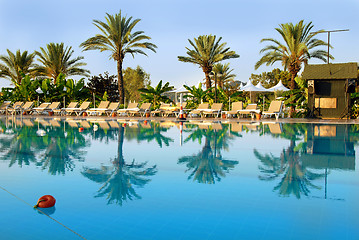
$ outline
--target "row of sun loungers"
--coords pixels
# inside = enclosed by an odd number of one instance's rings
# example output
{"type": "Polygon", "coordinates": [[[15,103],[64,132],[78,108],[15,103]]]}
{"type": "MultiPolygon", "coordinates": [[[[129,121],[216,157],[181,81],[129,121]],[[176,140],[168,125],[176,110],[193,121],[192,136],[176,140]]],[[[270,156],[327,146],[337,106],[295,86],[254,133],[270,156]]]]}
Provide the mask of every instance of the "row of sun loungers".
{"type": "Polygon", "coordinates": [[[283,101],[272,101],[267,111],[265,111],[261,112],[258,108],[257,110],[257,104],[248,104],[246,108],[244,110],[243,107],[243,103],[241,102],[236,102],[232,103],[232,109],[229,111],[223,111],[224,115],[225,113],[227,117],[230,117],[236,115],[238,116],[238,118],[244,115],[251,115],[252,118],[254,118],[254,114],[258,114],[260,113],[265,117],[269,117],[274,116],[278,120],[279,116],[285,117],[284,116],[284,106],[283,101]]]}
{"type": "MultiPolygon", "coordinates": [[[[79,116],[85,113],[90,116],[99,116],[105,114],[108,116],[116,115],[129,116],[134,116],[138,115],[143,117],[147,115],[167,117],[170,116],[174,116],[178,117],[181,108],[190,117],[205,117],[210,116],[218,118],[224,115],[228,118],[237,115],[239,117],[250,115],[253,119],[255,114],[260,113],[260,109],[257,109],[257,104],[248,104],[244,110],[242,102],[236,102],[232,103],[231,111],[222,111],[223,103],[213,103],[210,108],[208,103],[201,103],[197,109],[191,110],[185,109],[187,103],[180,104],[176,106],[171,106],[170,104],[162,103],[158,109],[151,111],[151,103],[143,103],[139,108],[138,103],[130,103],[126,109],[119,109],[120,104],[117,102],[101,101],[97,108],[89,108],[91,102],[85,101],[79,107],[77,102],[72,102],[65,108],[60,108],[60,102],[44,103],[37,107],[33,107],[34,102],[15,102],[12,106],[10,102],[4,102],[0,107],[0,113],[13,114],[48,114],[50,113],[58,115],[75,115],[79,116]]],[[[275,116],[277,120],[280,116],[284,117],[283,108],[283,101],[272,101],[267,111],[262,112],[263,117],[267,117],[275,116]]]]}

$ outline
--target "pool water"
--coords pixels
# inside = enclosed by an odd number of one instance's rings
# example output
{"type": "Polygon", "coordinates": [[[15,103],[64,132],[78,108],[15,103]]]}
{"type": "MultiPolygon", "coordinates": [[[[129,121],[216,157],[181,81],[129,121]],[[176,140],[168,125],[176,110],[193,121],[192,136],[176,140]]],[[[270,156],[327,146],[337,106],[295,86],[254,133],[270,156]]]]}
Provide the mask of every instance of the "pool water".
{"type": "Polygon", "coordinates": [[[359,239],[359,172],[356,164],[358,151],[359,125],[312,124],[256,123],[185,122],[182,126],[176,122],[135,120],[129,121],[72,119],[64,121],[56,119],[11,119],[2,118],[0,122],[0,239],[81,239],[80,235],[86,239],[335,239],[359,239]],[[32,208],[40,196],[52,194],[57,200],[55,208],[43,209],[44,213],[32,208]]]}

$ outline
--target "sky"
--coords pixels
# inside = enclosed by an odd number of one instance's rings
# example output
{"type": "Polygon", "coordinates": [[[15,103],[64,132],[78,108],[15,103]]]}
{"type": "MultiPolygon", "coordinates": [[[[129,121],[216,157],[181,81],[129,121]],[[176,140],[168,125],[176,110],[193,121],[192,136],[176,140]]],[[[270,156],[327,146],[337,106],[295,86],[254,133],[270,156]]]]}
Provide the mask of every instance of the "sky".
{"type": "MultiPolygon", "coordinates": [[[[125,16],[142,19],[133,30],[142,31],[153,39],[150,41],[158,46],[156,53],[150,51],[146,52],[148,56],[136,55],[134,59],[130,54],[124,58],[124,68],[140,66],[149,74],[153,86],[162,80],[178,88],[184,84],[191,85],[196,85],[204,79],[204,74],[197,64],[178,62],[178,56],[186,56],[186,47],[190,47],[188,39],[192,40],[201,35],[215,35],[222,38],[221,42],[226,42],[228,47],[240,55],[240,58],[223,61],[223,63],[229,62],[237,81],[247,82],[252,73],[258,74],[277,68],[284,69],[279,62],[271,66],[261,66],[258,70],[254,70],[254,65],[261,57],[260,50],[267,45],[259,41],[264,38],[274,38],[280,40],[280,36],[275,29],[282,23],[296,23],[303,19],[307,23],[312,22],[314,26],[313,30],[326,30],[349,29],[351,31],[334,33],[330,34],[330,43],[334,48],[329,51],[335,58],[332,63],[359,62],[359,48],[358,44],[359,34],[358,24],[359,0],[303,0],[299,1],[267,0],[133,0],[103,0],[99,1],[87,0],[64,0],[58,1],[46,0],[0,0],[0,55],[7,55],[6,48],[13,52],[18,50],[32,52],[52,42],[57,43],[63,42],[66,46],[71,46],[74,51],[73,57],[83,56],[86,69],[90,70],[92,76],[107,72],[116,75],[116,63],[109,59],[110,53],[95,50],[83,52],[79,45],[89,38],[100,32],[93,24],[93,20],[105,21],[106,13],[115,14],[121,11],[125,16]]],[[[9,86],[10,82],[5,79],[0,79],[0,87],[9,86]]],[[[327,41],[327,34],[318,34],[318,38],[327,41]]],[[[318,60],[312,59],[309,63],[323,63],[318,60]]],[[[74,75],[73,79],[80,79],[74,75]]]]}

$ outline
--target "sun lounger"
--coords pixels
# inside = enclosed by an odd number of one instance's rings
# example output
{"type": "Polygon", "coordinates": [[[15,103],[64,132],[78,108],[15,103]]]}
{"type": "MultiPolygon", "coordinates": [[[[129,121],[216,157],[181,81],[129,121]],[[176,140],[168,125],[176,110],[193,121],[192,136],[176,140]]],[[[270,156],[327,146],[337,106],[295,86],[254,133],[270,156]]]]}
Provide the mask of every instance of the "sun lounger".
{"type": "Polygon", "coordinates": [[[10,101],[4,101],[2,105],[0,107],[0,113],[4,114],[5,112],[6,114],[6,110],[10,107],[11,103],[10,101]]]}
{"type": "Polygon", "coordinates": [[[84,102],[79,106],[81,107],[71,108],[67,107],[65,113],[63,114],[70,115],[73,113],[74,113],[78,116],[84,113],[89,107],[91,103],[91,102],[86,101],[84,102]]]}
{"type": "Polygon", "coordinates": [[[234,102],[233,101],[231,110],[227,111],[223,111],[226,115],[228,117],[235,115],[237,115],[238,113],[238,117],[239,117],[238,111],[243,110],[243,102],[234,102]]]}
{"type": "MultiPolygon", "coordinates": [[[[173,109],[169,109],[165,110],[165,111],[162,115],[167,117],[171,115],[175,115],[177,118],[180,112],[181,106],[180,102],[179,104],[178,102],[177,106],[173,107],[173,109]]],[[[186,108],[185,110],[187,103],[188,102],[184,102],[183,104],[182,102],[182,109],[185,114],[186,112],[186,108]]]]}
{"type": "Polygon", "coordinates": [[[270,104],[268,111],[263,111],[262,115],[264,116],[262,117],[268,116],[270,117],[274,115],[276,118],[277,121],[279,117],[281,114],[283,119],[284,118],[283,105],[283,101],[272,101],[270,104]]]}
{"type": "Polygon", "coordinates": [[[59,102],[54,102],[50,103],[44,103],[39,106],[40,107],[34,108],[32,110],[32,114],[36,113],[37,114],[49,114],[47,113],[52,112],[57,109],[58,109],[61,103],[59,102]]]}
{"type": "Polygon", "coordinates": [[[192,117],[195,115],[196,115],[200,116],[203,110],[209,109],[209,104],[207,103],[201,103],[203,104],[199,104],[198,108],[193,110],[190,113],[189,111],[189,116],[192,117]]]}
{"type": "Polygon", "coordinates": [[[246,109],[238,111],[239,114],[242,115],[251,115],[252,118],[254,118],[254,114],[256,113],[260,113],[260,111],[261,110],[257,109],[257,104],[248,104],[246,108],[246,109]]]}
{"type": "Polygon", "coordinates": [[[77,108],[78,104],[78,102],[71,102],[68,106],[67,108],[56,109],[54,110],[54,114],[63,115],[65,115],[67,110],[68,109],[72,109],[77,108]]]}
{"type": "Polygon", "coordinates": [[[151,115],[154,116],[157,114],[160,116],[161,115],[162,117],[166,110],[168,111],[171,107],[172,106],[168,103],[161,103],[160,107],[157,109],[153,111],[151,111],[151,115]]]}
{"type": "Polygon", "coordinates": [[[119,114],[123,114],[128,115],[128,112],[131,111],[135,111],[139,110],[138,105],[138,103],[132,102],[134,103],[129,103],[126,109],[120,109],[116,112],[119,114]]]}
{"type": "Polygon", "coordinates": [[[32,108],[32,114],[36,113],[38,114],[43,112],[50,104],[51,103],[43,103],[38,106],[39,107],[32,108]]]}
{"type": "Polygon", "coordinates": [[[102,115],[102,113],[104,113],[108,108],[110,102],[108,101],[101,101],[97,108],[93,108],[86,110],[86,113],[89,115],[102,115]]]}
{"type": "Polygon", "coordinates": [[[33,108],[34,102],[30,101],[28,102],[27,102],[20,108],[21,114],[27,114],[31,113],[33,108]]]}
{"type": "Polygon", "coordinates": [[[19,101],[20,102],[16,102],[11,106],[9,106],[6,110],[6,114],[14,114],[21,111],[18,110],[20,110],[24,103],[19,101]]]}
{"type": "Polygon", "coordinates": [[[104,111],[107,115],[108,116],[112,116],[113,113],[117,113],[116,112],[118,109],[120,105],[120,103],[118,102],[111,102],[107,109],[104,111]]]}
{"type": "Polygon", "coordinates": [[[58,110],[61,104],[60,102],[53,102],[41,113],[47,114],[45,113],[54,112],[56,110],[58,110]]]}
{"type": "Polygon", "coordinates": [[[150,111],[152,104],[150,103],[142,103],[141,107],[137,110],[132,110],[128,111],[128,114],[131,116],[136,116],[134,115],[139,114],[141,116],[145,116],[146,113],[149,113],[150,115],[151,109],[150,111]]]}
{"type": "Polygon", "coordinates": [[[209,115],[212,115],[217,118],[221,116],[220,115],[222,111],[223,103],[213,103],[210,109],[206,109],[202,110],[201,115],[201,116],[205,117],[209,115]]]}

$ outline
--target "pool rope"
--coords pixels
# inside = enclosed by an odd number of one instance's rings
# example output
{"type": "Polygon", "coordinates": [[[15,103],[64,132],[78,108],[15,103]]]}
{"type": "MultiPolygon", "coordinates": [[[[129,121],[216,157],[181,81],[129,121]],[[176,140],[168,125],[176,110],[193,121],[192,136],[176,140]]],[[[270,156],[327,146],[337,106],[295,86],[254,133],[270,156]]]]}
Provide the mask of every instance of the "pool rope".
{"type": "MultiPolygon", "coordinates": [[[[49,218],[51,219],[65,228],[75,234],[81,238],[86,240],[87,239],[75,231],[65,225],[52,217],[47,214],[40,209],[39,208],[35,208],[36,210],[45,215],[49,218]]],[[[16,195],[6,189],[1,186],[0,187],[1,189],[11,195],[24,203],[32,208],[34,208],[34,206],[30,204],[16,195]]]]}

